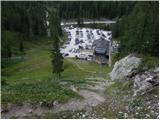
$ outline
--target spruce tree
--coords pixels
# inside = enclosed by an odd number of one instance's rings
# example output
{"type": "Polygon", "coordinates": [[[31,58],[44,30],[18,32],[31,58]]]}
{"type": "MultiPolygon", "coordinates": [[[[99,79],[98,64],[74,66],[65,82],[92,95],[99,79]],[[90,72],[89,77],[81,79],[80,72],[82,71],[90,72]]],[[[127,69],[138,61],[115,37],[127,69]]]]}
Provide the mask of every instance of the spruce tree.
{"type": "Polygon", "coordinates": [[[58,30],[59,30],[60,26],[60,24],[58,16],[55,11],[55,10],[52,9],[49,13],[50,13],[50,25],[51,37],[53,40],[53,47],[51,51],[52,55],[52,61],[51,59],[52,65],[52,71],[55,76],[59,76],[57,77],[59,78],[61,74],[62,71],[63,73],[63,58],[61,53],[60,52],[59,41],[60,43],[59,38],[59,34],[60,34],[58,30]]]}

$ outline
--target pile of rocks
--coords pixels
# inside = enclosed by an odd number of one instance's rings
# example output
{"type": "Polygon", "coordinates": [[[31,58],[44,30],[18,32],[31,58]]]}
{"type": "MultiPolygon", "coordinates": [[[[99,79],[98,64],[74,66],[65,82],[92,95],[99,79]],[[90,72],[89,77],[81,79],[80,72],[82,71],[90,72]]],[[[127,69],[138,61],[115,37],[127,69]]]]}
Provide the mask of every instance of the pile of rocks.
{"type": "Polygon", "coordinates": [[[149,91],[155,88],[155,85],[156,87],[159,83],[159,71],[158,67],[155,69],[149,70],[144,72],[140,74],[138,74],[134,77],[133,81],[134,79],[134,96],[141,94],[144,94],[149,91]]]}
{"type": "Polygon", "coordinates": [[[134,82],[134,89],[133,87],[134,92],[134,96],[138,95],[143,94],[151,90],[156,86],[159,84],[159,68],[157,67],[154,69],[147,70],[141,73],[139,73],[137,68],[138,68],[141,62],[141,58],[136,57],[136,55],[132,54],[131,54],[124,58],[123,58],[115,63],[114,67],[112,71],[109,75],[110,75],[111,80],[125,80],[129,78],[129,80],[133,80],[134,82]]]}

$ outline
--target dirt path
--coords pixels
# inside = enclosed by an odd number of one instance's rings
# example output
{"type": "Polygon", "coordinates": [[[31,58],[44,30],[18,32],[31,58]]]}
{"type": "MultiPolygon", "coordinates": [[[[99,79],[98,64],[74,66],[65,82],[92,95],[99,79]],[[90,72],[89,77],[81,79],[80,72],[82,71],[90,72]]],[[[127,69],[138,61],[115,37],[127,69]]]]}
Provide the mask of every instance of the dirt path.
{"type": "MultiPolygon", "coordinates": [[[[54,104],[52,107],[48,108],[49,107],[44,107],[38,104],[37,105],[33,105],[28,103],[24,103],[20,105],[9,105],[8,111],[6,112],[2,112],[2,118],[13,118],[11,117],[20,118],[25,118],[34,115],[41,115],[48,112],[57,113],[63,111],[72,111],[85,110],[89,111],[94,107],[104,102],[106,98],[105,97],[105,90],[108,85],[112,84],[112,82],[110,82],[101,77],[90,77],[85,79],[90,82],[89,86],[82,88],[78,89],[74,86],[73,85],[70,87],[73,91],[78,93],[79,95],[83,97],[83,99],[72,99],[68,101],[69,102],[63,104],[53,103],[54,104]],[[94,86],[93,84],[94,82],[94,86]]],[[[82,68],[77,64],[72,61],[70,61],[74,64],[80,69],[84,71],[93,73],[93,71],[88,71],[82,68]]]]}
{"type": "MultiPolygon", "coordinates": [[[[101,80],[99,80],[95,86],[91,86],[85,89],[85,88],[78,90],[76,88],[72,87],[74,91],[75,91],[85,99],[72,99],[67,102],[68,103],[54,105],[54,106],[50,108],[41,106],[39,105],[34,105],[27,103],[20,104],[14,105],[9,105],[9,111],[5,112],[2,112],[2,118],[13,118],[11,117],[20,118],[25,118],[30,116],[34,114],[35,115],[41,115],[48,112],[52,112],[55,113],[63,111],[72,111],[83,110],[83,109],[87,110],[91,110],[91,108],[96,106],[104,102],[105,100],[105,94],[104,96],[105,87],[110,84],[101,80]]],[[[94,79],[93,82],[95,82],[94,79]]]]}

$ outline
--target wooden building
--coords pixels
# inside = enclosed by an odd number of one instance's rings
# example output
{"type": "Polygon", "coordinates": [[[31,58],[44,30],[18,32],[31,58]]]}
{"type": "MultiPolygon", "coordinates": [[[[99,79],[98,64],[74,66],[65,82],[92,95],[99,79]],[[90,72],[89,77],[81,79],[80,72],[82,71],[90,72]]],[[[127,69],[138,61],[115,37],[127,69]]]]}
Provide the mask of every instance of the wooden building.
{"type": "Polygon", "coordinates": [[[101,38],[94,41],[92,46],[93,52],[94,50],[93,55],[93,60],[99,64],[108,64],[109,54],[109,42],[111,42],[105,39],[106,38],[101,37],[101,38]]]}

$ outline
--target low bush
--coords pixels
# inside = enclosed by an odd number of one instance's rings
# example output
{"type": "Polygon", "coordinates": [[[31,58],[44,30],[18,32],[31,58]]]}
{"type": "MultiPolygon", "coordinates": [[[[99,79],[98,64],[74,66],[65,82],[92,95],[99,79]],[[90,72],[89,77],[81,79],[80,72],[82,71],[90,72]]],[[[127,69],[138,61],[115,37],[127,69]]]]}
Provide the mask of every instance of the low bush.
{"type": "Polygon", "coordinates": [[[142,58],[142,61],[138,68],[139,72],[150,69],[154,68],[158,66],[159,66],[159,58],[157,57],[153,57],[149,55],[139,55],[140,58],[142,58]]]}

